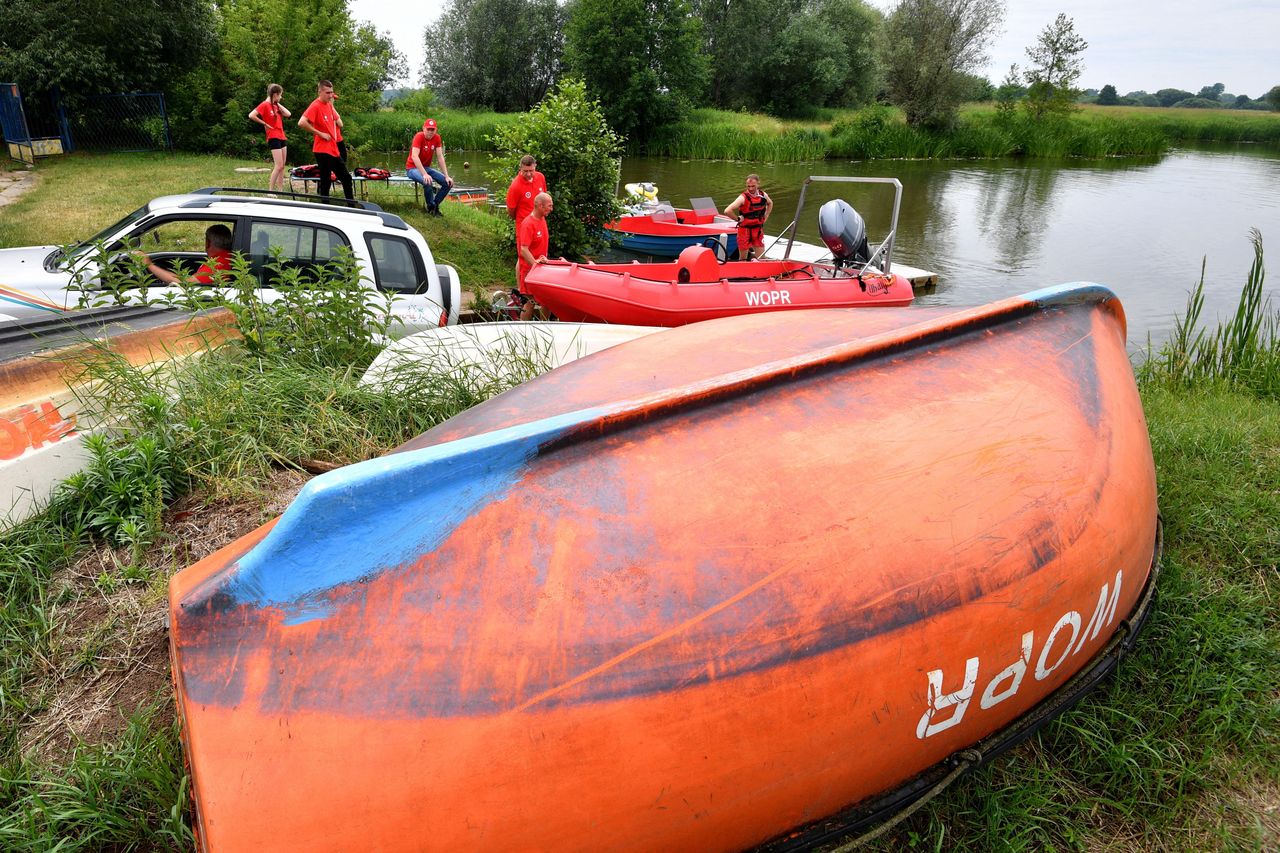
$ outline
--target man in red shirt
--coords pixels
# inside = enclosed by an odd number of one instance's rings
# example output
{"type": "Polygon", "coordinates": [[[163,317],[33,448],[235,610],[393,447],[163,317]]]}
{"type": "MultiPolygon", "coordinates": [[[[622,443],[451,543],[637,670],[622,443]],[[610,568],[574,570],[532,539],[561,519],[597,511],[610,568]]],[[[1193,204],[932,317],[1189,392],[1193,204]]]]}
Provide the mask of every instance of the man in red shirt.
{"type": "Polygon", "coordinates": [[[438,133],[435,119],[425,119],[422,131],[416,133],[412,141],[410,153],[406,162],[407,176],[412,180],[423,185],[426,211],[429,215],[442,216],[440,205],[448,194],[454,182],[448,173],[442,140],[438,133]],[[433,153],[438,160],[441,171],[429,168],[433,153]]]}
{"type": "Polygon", "coordinates": [[[534,303],[525,290],[525,277],[534,265],[546,262],[549,243],[549,232],[547,217],[553,209],[553,200],[549,193],[541,192],[533,198],[533,210],[517,227],[517,241],[518,255],[517,272],[518,288],[515,294],[522,306],[520,320],[532,320],[534,309],[534,303]]]}
{"type": "MultiPolygon", "coordinates": [[[[195,283],[210,284],[223,279],[225,273],[230,271],[232,264],[232,250],[233,236],[229,227],[220,223],[207,228],[205,234],[205,248],[208,258],[190,280],[195,283]]],[[[152,262],[149,256],[141,252],[137,252],[138,257],[144,262],[149,273],[158,280],[170,284],[178,284],[181,280],[177,274],[152,262]]]]}
{"type": "Polygon", "coordinates": [[[540,193],[547,193],[548,189],[545,176],[536,169],[536,159],[531,155],[526,154],[521,158],[518,173],[512,182],[507,193],[506,204],[509,215],[518,227],[532,211],[534,206],[534,198],[540,193]]]}
{"type": "Polygon", "coordinates": [[[332,181],[331,175],[336,176],[343,186],[345,196],[349,201],[354,199],[352,178],[340,156],[338,145],[339,133],[337,126],[338,116],[332,106],[335,95],[332,82],[323,79],[318,85],[318,96],[303,113],[299,121],[299,128],[314,134],[313,151],[320,171],[318,193],[328,198],[332,181]]]}

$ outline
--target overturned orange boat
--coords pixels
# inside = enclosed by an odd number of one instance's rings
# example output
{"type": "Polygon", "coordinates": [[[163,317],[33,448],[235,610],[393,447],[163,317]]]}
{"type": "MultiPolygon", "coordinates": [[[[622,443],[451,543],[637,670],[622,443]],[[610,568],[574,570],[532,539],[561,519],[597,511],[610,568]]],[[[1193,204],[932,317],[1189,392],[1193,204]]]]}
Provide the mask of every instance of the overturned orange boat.
{"type": "Polygon", "coordinates": [[[1152,598],[1159,534],[1152,453],[1126,349],[1123,309],[1107,289],[1077,284],[973,308],[796,311],[728,318],[652,334],[570,363],[439,425],[390,455],[316,477],[281,518],[173,577],[170,590],[171,652],[202,847],[210,850],[723,850],[813,843],[881,816],[1022,737],[1104,676],[1133,639],[1152,598]]]}

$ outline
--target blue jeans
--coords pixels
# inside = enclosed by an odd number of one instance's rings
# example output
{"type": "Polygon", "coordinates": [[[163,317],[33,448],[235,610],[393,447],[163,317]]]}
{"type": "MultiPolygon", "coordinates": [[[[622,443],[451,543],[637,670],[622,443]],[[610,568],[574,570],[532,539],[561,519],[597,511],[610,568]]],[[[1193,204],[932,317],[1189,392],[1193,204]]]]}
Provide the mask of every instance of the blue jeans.
{"type": "Polygon", "coordinates": [[[450,189],[446,177],[440,172],[430,167],[425,170],[435,184],[434,197],[432,188],[427,185],[426,179],[421,171],[415,168],[409,168],[406,176],[411,180],[423,185],[425,199],[428,207],[438,207],[448,194],[450,189]]]}

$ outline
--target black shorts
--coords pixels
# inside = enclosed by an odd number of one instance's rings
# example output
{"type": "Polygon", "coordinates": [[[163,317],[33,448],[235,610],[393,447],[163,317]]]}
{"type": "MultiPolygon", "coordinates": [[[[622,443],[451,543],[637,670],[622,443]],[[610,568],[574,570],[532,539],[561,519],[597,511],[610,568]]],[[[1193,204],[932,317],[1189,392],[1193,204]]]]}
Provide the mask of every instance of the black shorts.
{"type": "Polygon", "coordinates": [[[272,138],[267,140],[268,148],[271,150],[282,149],[287,147],[287,140],[272,138]]]}

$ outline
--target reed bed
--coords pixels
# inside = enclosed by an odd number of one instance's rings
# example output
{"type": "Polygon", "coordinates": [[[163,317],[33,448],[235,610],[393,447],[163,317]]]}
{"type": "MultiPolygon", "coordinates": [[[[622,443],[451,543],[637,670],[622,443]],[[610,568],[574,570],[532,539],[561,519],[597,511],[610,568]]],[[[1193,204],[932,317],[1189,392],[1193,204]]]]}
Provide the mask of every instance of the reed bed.
{"type": "MultiPolygon", "coordinates": [[[[349,145],[361,151],[387,153],[408,151],[414,135],[421,130],[425,116],[410,111],[382,111],[345,117],[345,135],[349,145]]],[[[438,123],[441,135],[450,148],[491,150],[493,146],[490,139],[500,127],[514,123],[519,115],[492,112],[439,109],[430,114],[438,123]]]]}

